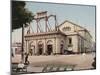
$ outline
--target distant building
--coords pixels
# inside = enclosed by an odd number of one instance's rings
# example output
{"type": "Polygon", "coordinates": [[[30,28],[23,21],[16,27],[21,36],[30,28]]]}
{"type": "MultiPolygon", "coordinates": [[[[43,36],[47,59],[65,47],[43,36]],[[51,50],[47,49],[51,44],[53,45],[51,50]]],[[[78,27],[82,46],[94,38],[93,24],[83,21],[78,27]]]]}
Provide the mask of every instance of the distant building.
{"type": "Polygon", "coordinates": [[[64,54],[66,50],[67,51],[71,51],[75,53],[80,53],[91,52],[91,47],[92,37],[88,30],[83,27],[80,26],[71,22],[66,20],[67,21],[65,21],[61,24],[58,26],[56,26],[56,31],[47,32],[35,33],[26,34],[24,40],[25,38],[25,52],[28,52],[33,54],[34,55],[40,55],[45,54],[49,55],[54,54],[64,54]]]}
{"type": "Polygon", "coordinates": [[[14,42],[16,43],[12,43],[12,52],[14,55],[17,54],[21,54],[21,50],[22,44],[19,42],[14,42]]]}

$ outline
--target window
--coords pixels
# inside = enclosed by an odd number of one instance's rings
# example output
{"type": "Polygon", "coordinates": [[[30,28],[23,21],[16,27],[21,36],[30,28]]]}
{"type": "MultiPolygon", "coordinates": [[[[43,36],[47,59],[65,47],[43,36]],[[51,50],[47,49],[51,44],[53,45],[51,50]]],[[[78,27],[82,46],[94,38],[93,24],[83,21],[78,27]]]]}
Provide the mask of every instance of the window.
{"type": "Polygon", "coordinates": [[[72,43],[72,38],[68,38],[68,47],[72,47],[73,46],[72,43]]]}
{"type": "Polygon", "coordinates": [[[72,44],[72,38],[69,38],[69,44],[72,44]]]}
{"type": "Polygon", "coordinates": [[[65,27],[64,26],[63,31],[70,31],[71,29],[71,27],[65,27]]]}

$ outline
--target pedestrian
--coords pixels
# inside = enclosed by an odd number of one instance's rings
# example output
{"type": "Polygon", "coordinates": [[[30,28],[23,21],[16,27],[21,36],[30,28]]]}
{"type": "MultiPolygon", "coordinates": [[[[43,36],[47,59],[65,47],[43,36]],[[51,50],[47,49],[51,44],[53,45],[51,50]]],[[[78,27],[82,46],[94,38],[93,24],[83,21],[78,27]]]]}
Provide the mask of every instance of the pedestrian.
{"type": "Polygon", "coordinates": [[[25,66],[22,61],[18,64],[17,72],[18,71],[23,70],[24,66],[25,66]]]}
{"type": "Polygon", "coordinates": [[[25,55],[25,64],[29,64],[28,58],[29,54],[27,52],[25,55]]]}
{"type": "Polygon", "coordinates": [[[14,57],[14,54],[12,52],[12,57],[14,57]]]}
{"type": "Polygon", "coordinates": [[[11,54],[13,58],[14,56],[13,49],[11,49],[11,54]]]}

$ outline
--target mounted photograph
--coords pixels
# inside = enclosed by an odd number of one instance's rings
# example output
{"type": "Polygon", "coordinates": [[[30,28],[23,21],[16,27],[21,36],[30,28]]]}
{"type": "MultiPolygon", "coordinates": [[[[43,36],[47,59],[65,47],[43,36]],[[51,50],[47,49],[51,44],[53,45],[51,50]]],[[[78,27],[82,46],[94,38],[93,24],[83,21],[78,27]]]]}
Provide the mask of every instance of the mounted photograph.
{"type": "Polygon", "coordinates": [[[59,72],[76,71],[91,70],[95,70],[96,68],[96,6],[94,5],[85,5],[77,4],[57,3],[42,2],[28,1],[18,1],[12,0],[11,3],[11,73],[12,75],[19,74],[31,74],[40,73],[59,72]]]}

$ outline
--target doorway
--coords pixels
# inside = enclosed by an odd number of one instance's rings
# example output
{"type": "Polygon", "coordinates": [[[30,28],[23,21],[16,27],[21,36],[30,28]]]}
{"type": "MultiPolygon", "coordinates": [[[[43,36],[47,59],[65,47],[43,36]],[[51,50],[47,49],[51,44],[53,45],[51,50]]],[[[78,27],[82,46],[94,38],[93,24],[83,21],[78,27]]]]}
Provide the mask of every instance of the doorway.
{"type": "Polygon", "coordinates": [[[41,55],[42,55],[43,51],[43,44],[39,44],[38,47],[38,54],[41,55]]]}
{"type": "Polygon", "coordinates": [[[50,55],[51,55],[52,51],[53,53],[53,49],[52,45],[47,45],[47,54],[50,55]]]}
{"type": "Polygon", "coordinates": [[[63,54],[64,53],[63,44],[61,44],[60,49],[60,53],[63,54]]]}

